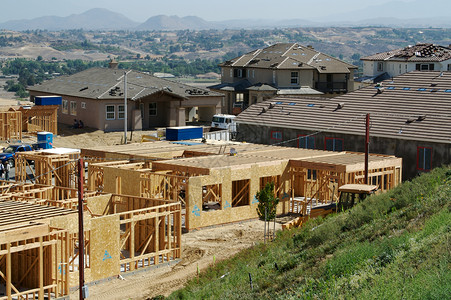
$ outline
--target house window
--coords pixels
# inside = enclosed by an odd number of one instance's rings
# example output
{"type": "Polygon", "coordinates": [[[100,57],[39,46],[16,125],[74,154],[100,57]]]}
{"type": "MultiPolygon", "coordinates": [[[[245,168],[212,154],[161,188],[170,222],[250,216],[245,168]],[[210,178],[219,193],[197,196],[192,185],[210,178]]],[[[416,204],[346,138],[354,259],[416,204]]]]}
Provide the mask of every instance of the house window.
{"type": "Polygon", "coordinates": [[[447,67],[447,71],[451,71],[451,64],[448,64],[447,67]]]}
{"type": "Polygon", "coordinates": [[[273,79],[273,84],[277,83],[276,82],[276,71],[273,71],[272,78],[273,76],[272,81],[273,79]]]}
{"type": "Polygon", "coordinates": [[[230,77],[233,77],[233,69],[230,69],[230,77]]]}
{"type": "Polygon", "coordinates": [[[77,102],[75,101],[70,101],[70,114],[74,116],[78,115],[77,114],[77,102]]]}
{"type": "Polygon", "coordinates": [[[106,120],[114,120],[115,118],[115,106],[113,105],[106,105],[106,120]]]}
{"type": "Polygon", "coordinates": [[[157,104],[156,102],[153,102],[149,103],[149,116],[152,117],[158,116],[157,115],[157,104]]]}
{"type": "Polygon", "coordinates": [[[85,102],[81,102],[81,107],[82,109],[86,109],[86,103],[85,102]]]}
{"type": "Polygon", "coordinates": [[[434,69],[434,64],[416,64],[416,70],[419,71],[433,71],[434,69]]]}
{"type": "Polygon", "coordinates": [[[325,150],[332,151],[343,151],[343,149],[344,139],[340,138],[334,138],[326,137],[325,140],[325,150]]]}
{"type": "Polygon", "coordinates": [[[282,140],[283,136],[282,131],[271,131],[270,136],[271,139],[276,140],[282,140]]]}
{"type": "Polygon", "coordinates": [[[297,72],[291,72],[291,84],[298,84],[299,82],[299,73],[297,72]]]}
{"type": "Polygon", "coordinates": [[[68,100],[62,100],[62,113],[67,114],[68,114],[68,100]]]}
{"type": "Polygon", "coordinates": [[[243,102],[244,100],[244,94],[242,93],[237,93],[236,96],[236,102],[243,102]]]}
{"type": "Polygon", "coordinates": [[[377,71],[379,72],[383,71],[383,63],[382,62],[378,62],[377,65],[377,71]]]}
{"type": "Polygon", "coordinates": [[[118,105],[118,119],[124,119],[125,117],[125,112],[124,105],[118,105]]]}
{"type": "Polygon", "coordinates": [[[428,147],[418,147],[417,150],[417,169],[423,171],[427,171],[431,170],[432,154],[432,148],[428,147]]]}
{"type": "Polygon", "coordinates": [[[314,149],[314,136],[298,135],[298,148],[310,149],[314,149]]]}
{"type": "Polygon", "coordinates": [[[234,77],[241,78],[246,77],[245,69],[235,69],[233,70],[234,74],[233,72],[234,77]]]}
{"type": "MultiPolygon", "coordinates": [[[[255,70],[252,70],[252,77],[255,78],[255,70]]],[[[449,67],[451,65],[448,65],[448,69],[449,67]]]]}

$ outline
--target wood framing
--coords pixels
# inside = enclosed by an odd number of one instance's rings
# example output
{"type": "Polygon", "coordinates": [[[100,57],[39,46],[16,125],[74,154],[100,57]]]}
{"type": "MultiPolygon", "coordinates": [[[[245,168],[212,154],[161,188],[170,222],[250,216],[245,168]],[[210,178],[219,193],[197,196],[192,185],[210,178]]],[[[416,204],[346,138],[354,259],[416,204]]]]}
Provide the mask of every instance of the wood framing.
{"type": "Polygon", "coordinates": [[[20,107],[19,110],[22,114],[22,125],[23,131],[30,133],[36,133],[42,131],[52,132],[55,135],[57,135],[57,115],[58,105],[36,105],[29,108],[20,107]]]}
{"type": "MultiPolygon", "coordinates": [[[[95,154],[102,158],[109,157],[110,162],[98,163],[89,166],[90,176],[88,180],[90,187],[109,192],[115,192],[126,189],[127,194],[181,202],[184,211],[183,226],[186,230],[249,219],[257,217],[256,209],[258,202],[254,195],[268,182],[275,182],[275,195],[280,199],[278,214],[293,212],[309,216],[311,207],[323,205],[337,200],[339,186],[349,183],[359,183],[363,180],[364,166],[364,155],[360,153],[327,151],[251,144],[187,144],[158,141],[158,142],[136,144],[135,148],[131,145],[110,147],[103,152],[99,149],[82,149],[82,153],[95,154]],[[133,155],[149,162],[145,167],[143,162],[128,162],[112,163],[114,155],[124,155],[128,151],[132,151],[133,155]],[[232,148],[237,155],[226,155],[232,148]],[[166,158],[154,159],[163,153],[166,158]]],[[[392,188],[401,182],[401,159],[392,156],[372,155],[369,160],[369,172],[370,180],[384,191],[392,188]]]]}
{"type": "MultiPolygon", "coordinates": [[[[28,183],[18,184],[0,180],[0,268],[1,274],[0,285],[4,284],[6,289],[13,296],[31,297],[39,299],[54,299],[68,294],[68,288],[78,286],[79,259],[77,215],[77,189],[28,183]],[[11,253],[18,252],[23,251],[17,256],[11,253]],[[12,263],[7,263],[9,256],[12,263]]],[[[159,264],[173,261],[181,257],[181,203],[173,201],[132,196],[85,191],[85,234],[85,281],[91,282],[159,264]]],[[[11,299],[7,296],[1,299],[11,299]]]]}
{"type": "Polygon", "coordinates": [[[51,149],[43,151],[33,151],[16,153],[15,164],[16,180],[22,182],[29,181],[33,183],[66,187],[76,187],[76,162],[80,155],[78,151],[69,151],[63,154],[56,153],[51,149]]]}
{"type": "Polygon", "coordinates": [[[0,140],[5,140],[9,141],[14,140],[22,140],[22,113],[19,111],[0,111],[0,140]]]}

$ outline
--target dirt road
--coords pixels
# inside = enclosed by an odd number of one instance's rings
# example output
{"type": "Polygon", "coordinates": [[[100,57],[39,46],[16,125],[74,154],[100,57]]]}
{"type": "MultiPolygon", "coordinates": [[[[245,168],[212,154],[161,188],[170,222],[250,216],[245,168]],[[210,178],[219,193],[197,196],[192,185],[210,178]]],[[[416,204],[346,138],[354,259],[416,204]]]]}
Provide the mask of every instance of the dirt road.
{"type": "MultiPolygon", "coordinates": [[[[200,230],[187,233],[182,235],[182,242],[183,248],[181,261],[175,265],[137,274],[132,276],[124,276],[123,279],[118,278],[89,287],[89,299],[94,300],[99,300],[146,299],[161,295],[167,296],[171,293],[183,287],[188,280],[196,277],[198,265],[201,271],[207,268],[217,262],[233,256],[241,250],[250,247],[256,243],[263,241],[263,230],[264,222],[256,220],[253,220],[245,222],[200,230]]],[[[71,293],[71,299],[77,299],[78,291],[71,293]]],[[[277,224],[276,230],[280,228],[280,224],[277,224]]]]}

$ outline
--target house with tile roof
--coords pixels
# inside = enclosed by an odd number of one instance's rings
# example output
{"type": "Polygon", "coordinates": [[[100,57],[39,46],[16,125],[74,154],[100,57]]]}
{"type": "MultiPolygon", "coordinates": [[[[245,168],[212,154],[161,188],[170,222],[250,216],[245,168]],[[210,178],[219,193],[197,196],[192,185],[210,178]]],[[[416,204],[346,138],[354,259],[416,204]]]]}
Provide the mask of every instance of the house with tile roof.
{"type": "Polygon", "coordinates": [[[386,52],[383,52],[361,58],[363,65],[363,76],[355,81],[357,82],[376,83],[389,78],[401,75],[407,72],[415,71],[451,71],[451,48],[427,43],[420,43],[415,45],[386,52]]]}
{"type": "Polygon", "coordinates": [[[403,159],[403,179],[409,179],[419,173],[451,162],[451,72],[432,71],[428,72],[413,71],[382,82],[379,86],[369,86],[353,92],[330,99],[313,97],[294,97],[280,96],[273,99],[252,105],[237,117],[238,129],[237,139],[246,142],[289,146],[312,149],[321,149],[333,151],[352,151],[365,152],[365,127],[366,114],[370,114],[370,153],[394,155],[403,159]]]}
{"type": "Polygon", "coordinates": [[[238,112],[252,104],[260,102],[278,95],[294,95],[329,96],[346,93],[353,90],[353,82],[354,72],[357,67],[315,50],[310,46],[303,46],[297,43],[279,43],[263,49],[258,49],[245,54],[220,64],[221,70],[221,83],[208,88],[226,94],[224,113],[238,112]]]}
{"type": "Polygon", "coordinates": [[[106,131],[112,131],[123,130],[125,114],[125,95],[124,77],[127,72],[127,128],[134,130],[138,130],[169,126],[184,126],[186,122],[194,119],[204,121],[211,121],[213,115],[221,112],[223,94],[204,89],[197,88],[173,81],[134,71],[122,70],[115,68],[116,64],[112,63],[109,68],[93,68],[68,76],[63,76],[44,82],[43,84],[29,87],[30,98],[33,102],[35,96],[52,95],[62,96],[62,104],[58,111],[58,122],[66,124],[74,124],[74,119],[82,120],[85,126],[106,131]]]}

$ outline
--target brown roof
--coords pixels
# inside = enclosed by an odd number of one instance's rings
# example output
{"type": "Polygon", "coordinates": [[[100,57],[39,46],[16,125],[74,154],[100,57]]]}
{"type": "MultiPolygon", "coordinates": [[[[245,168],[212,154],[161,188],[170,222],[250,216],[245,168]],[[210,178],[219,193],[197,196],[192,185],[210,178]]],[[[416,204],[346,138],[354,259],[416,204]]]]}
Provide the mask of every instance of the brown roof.
{"type": "MultiPolygon", "coordinates": [[[[124,91],[123,77],[126,70],[113,69],[107,68],[91,68],[69,76],[62,76],[45,82],[40,85],[32,86],[28,87],[28,90],[63,95],[92,99],[123,99],[124,91]]],[[[128,89],[127,94],[128,98],[132,100],[139,99],[157,93],[166,93],[178,98],[187,99],[192,96],[223,96],[222,94],[176,82],[135,71],[129,71],[127,75],[127,85],[128,89]]]]}
{"type": "Polygon", "coordinates": [[[385,60],[399,61],[426,62],[438,62],[447,60],[451,58],[451,48],[430,44],[425,43],[394,50],[386,52],[379,53],[365,57],[360,59],[363,60],[376,61],[385,60]]]}
{"type": "Polygon", "coordinates": [[[231,66],[236,67],[243,67],[281,69],[315,69],[322,73],[349,73],[351,69],[356,69],[357,67],[317,51],[310,47],[306,47],[296,43],[279,43],[263,49],[258,49],[220,64],[221,67],[231,66]]]}
{"type": "Polygon", "coordinates": [[[332,99],[297,97],[279,97],[260,103],[251,106],[240,114],[236,119],[237,123],[256,124],[262,124],[274,127],[353,134],[360,135],[365,135],[365,113],[371,113],[371,135],[391,138],[451,143],[451,72],[424,72],[414,71],[383,82],[379,94],[374,86],[367,87],[332,99]],[[270,103],[276,104],[269,108],[270,103]]]}

